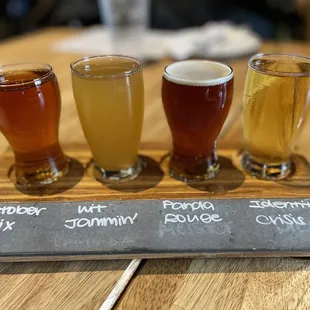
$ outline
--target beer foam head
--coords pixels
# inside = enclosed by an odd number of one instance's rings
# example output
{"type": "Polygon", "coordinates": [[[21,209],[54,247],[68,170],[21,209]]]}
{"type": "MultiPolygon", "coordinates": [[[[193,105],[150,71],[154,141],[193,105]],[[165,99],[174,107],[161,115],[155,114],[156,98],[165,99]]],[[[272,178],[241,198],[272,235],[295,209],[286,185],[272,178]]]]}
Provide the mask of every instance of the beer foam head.
{"type": "Polygon", "coordinates": [[[233,70],[228,66],[224,64],[218,62],[203,60],[188,60],[176,62],[166,67],[164,73],[164,78],[173,83],[191,86],[213,86],[222,84],[232,79],[233,77],[233,70]]]}

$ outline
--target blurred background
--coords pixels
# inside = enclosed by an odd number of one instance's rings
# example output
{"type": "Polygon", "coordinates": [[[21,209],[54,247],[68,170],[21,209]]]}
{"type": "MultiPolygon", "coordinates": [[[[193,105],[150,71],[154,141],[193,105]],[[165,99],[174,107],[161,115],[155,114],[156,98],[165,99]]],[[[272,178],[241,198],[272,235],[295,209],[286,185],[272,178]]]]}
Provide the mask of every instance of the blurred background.
{"type": "MultiPolygon", "coordinates": [[[[155,29],[166,29],[173,30],[191,27],[200,26],[210,21],[231,21],[237,24],[247,25],[263,39],[287,40],[287,39],[310,40],[310,0],[190,0],[150,0],[149,7],[149,27],[155,29]]],[[[107,17],[100,13],[101,0],[0,0],[0,39],[33,31],[44,27],[58,26],[83,27],[106,22],[107,17]]]]}

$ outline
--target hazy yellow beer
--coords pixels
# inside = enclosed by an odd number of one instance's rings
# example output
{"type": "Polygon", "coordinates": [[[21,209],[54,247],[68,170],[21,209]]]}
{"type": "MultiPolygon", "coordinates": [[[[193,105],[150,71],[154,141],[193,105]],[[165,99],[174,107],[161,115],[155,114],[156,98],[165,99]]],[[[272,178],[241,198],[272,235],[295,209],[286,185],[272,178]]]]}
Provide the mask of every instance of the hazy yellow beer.
{"type": "Polygon", "coordinates": [[[74,95],[80,119],[84,133],[94,158],[95,165],[102,173],[102,181],[120,181],[134,178],[141,170],[141,163],[138,159],[137,154],[142,130],[144,107],[144,89],[141,63],[138,59],[120,56],[97,56],[83,59],[72,63],[72,80],[74,95]]]}
{"type": "Polygon", "coordinates": [[[245,146],[245,151],[242,161],[243,167],[254,176],[265,179],[281,179],[286,177],[290,173],[291,163],[291,155],[295,144],[298,137],[310,103],[310,59],[308,58],[291,55],[266,55],[260,54],[254,56],[250,59],[245,86],[243,105],[243,119],[245,146]]]}

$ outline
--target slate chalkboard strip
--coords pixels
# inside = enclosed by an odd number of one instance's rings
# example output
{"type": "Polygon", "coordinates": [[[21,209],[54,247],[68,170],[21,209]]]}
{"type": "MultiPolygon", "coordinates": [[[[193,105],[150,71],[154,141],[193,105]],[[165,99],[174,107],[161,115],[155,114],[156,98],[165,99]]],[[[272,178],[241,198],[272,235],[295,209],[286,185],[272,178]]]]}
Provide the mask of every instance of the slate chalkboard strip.
{"type": "Polygon", "coordinates": [[[252,199],[164,199],[64,202],[40,202],[0,203],[0,261],[62,260],[89,259],[114,259],[176,257],[263,256],[310,256],[310,200],[306,198],[302,199],[252,199]]]}

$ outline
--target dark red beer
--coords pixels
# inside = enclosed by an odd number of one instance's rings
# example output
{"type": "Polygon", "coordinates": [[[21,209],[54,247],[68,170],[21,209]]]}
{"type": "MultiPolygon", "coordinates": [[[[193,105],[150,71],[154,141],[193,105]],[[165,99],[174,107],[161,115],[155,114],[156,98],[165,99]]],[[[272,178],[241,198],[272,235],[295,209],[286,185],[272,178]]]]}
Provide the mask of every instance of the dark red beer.
{"type": "Polygon", "coordinates": [[[18,65],[10,65],[0,67],[0,129],[10,144],[14,152],[15,158],[14,170],[17,183],[25,185],[41,184],[45,184],[53,182],[66,173],[68,166],[67,160],[64,155],[58,141],[58,131],[61,105],[59,88],[56,77],[49,65],[43,64],[22,64],[18,65]]]}
{"type": "Polygon", "coordinates": [[[219,170],[219,165],[216,150],[216,141],[228,114],[233,95],[233,73],[231,68],[223,64],[215,62],[198,60],[191,60],[174,63],[166,68],[163,77],[162,92],[162,100],[167,119],[171,130],[173,141],[173,150],[170,163],[170,174],[175,177],[184,181],[198,181],[212,178],[219,170]]]}

